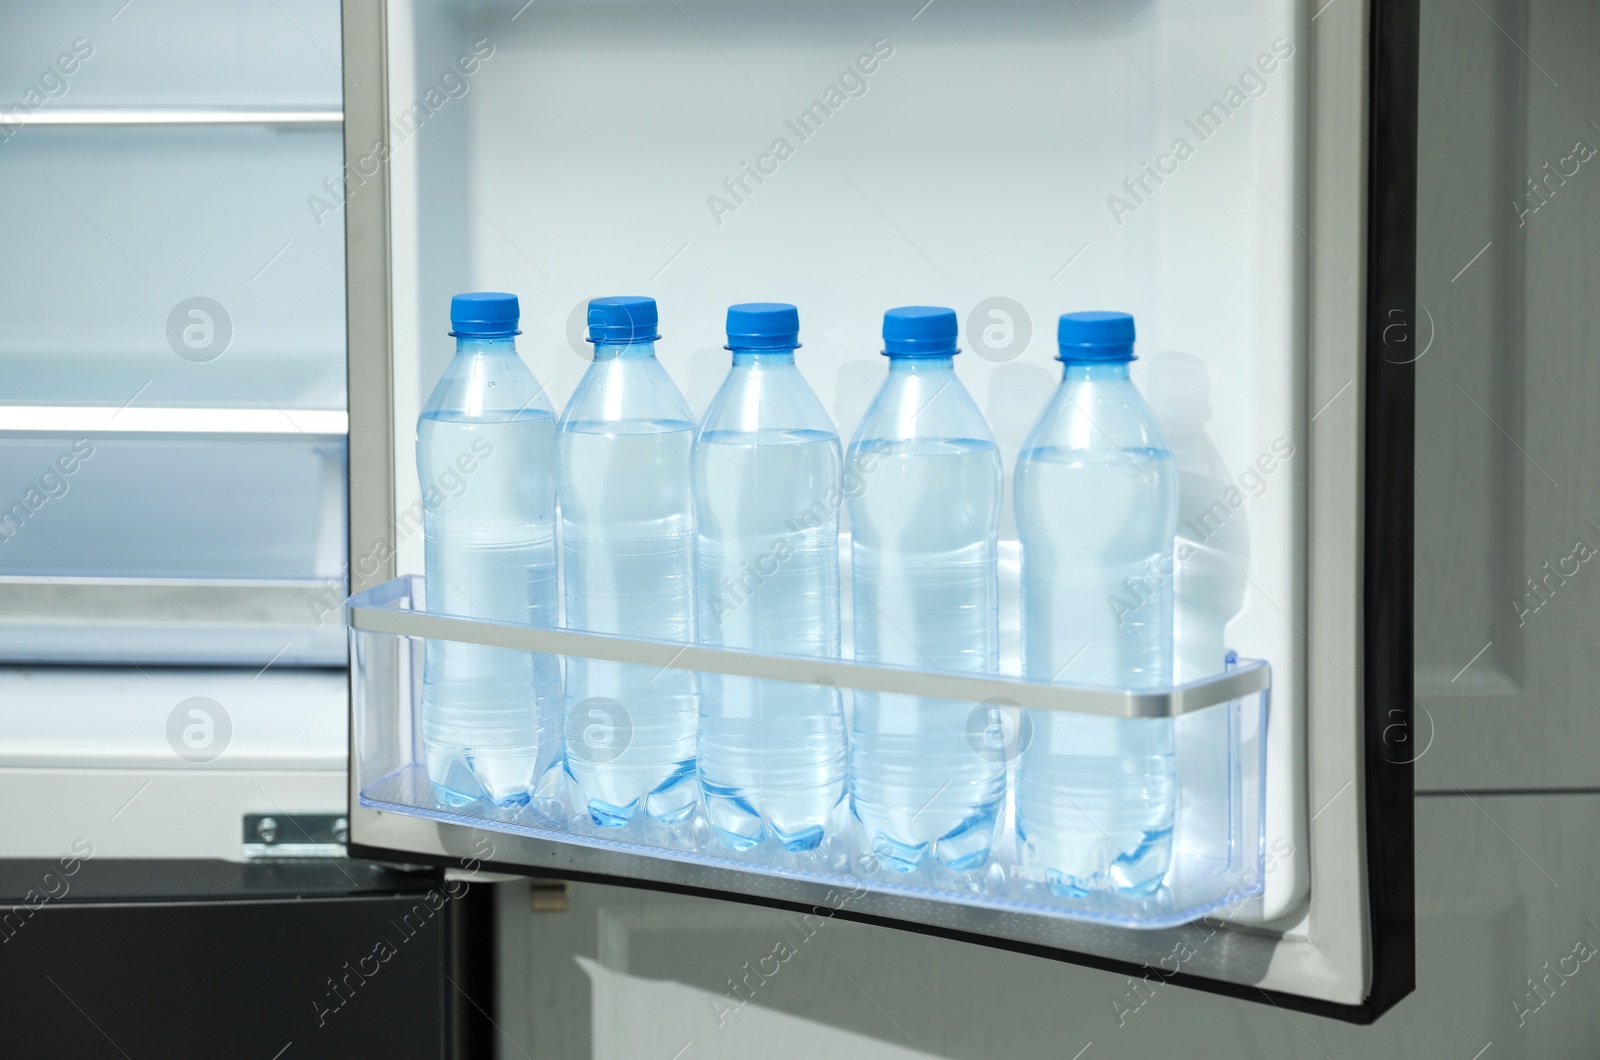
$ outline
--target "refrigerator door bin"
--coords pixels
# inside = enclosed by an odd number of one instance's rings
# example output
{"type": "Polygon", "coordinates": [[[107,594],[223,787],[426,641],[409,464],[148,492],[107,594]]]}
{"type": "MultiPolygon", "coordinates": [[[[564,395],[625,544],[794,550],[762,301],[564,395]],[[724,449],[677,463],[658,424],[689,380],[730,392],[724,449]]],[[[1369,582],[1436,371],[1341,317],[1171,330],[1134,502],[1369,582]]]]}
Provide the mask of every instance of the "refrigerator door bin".
{"type": "MultiPolygon", "coordinates": [[[[1243,660],[1207,679],[1159,689],[1129,690],[1026,681],[1016,676],[955,676],[904,668],[621,637],[555,627],[516,626],[426,611],[421,578],[409,575],[355,595],[347,605],[354,665],[355,752],[361,805],[387,813],[470,826],[559,845],[564,862],[575,867],[597,857],[638,861],[630,875],[687,883],[700,868],[736,871],[751,897],[775,897],[787,880],[822,884],[841,896],[873,891],[1027,917],[1062,918],[1137,928],[1171,927],[1237,909],[1262,891],[1265,736],[1271,676],[1267,663],[1243,660]],[[599,823],[572,798],[571,770],[555,760],[533,798],[521,807],[436,796],[424,760],[421,719],[425,643],[444,641],[559,656],[567,668],[577,660],[604,660],[637,666],[643,676],[672,670],[743,677],[836,689],[849,712],[853,695],[873,691],[935,696],[969,707],[967,733],[972,755],[1003,763],[1009,778],[990,855],[972,869],[948,869],[930,856],[909,871],[851,826],[848,784],[841,786],[819,845],[792,853],[770,837],[743,852],[729,849],[713,834],[701,799],[684,820],[668,825],[637,812],[621,827],[599,823]],[[1049,713],[1123,718],[1129,727],[1172,721],[1176,783],[1170,864],[1163,873],[1124,848],[1117,859],[1129,882],[1083,893],[1055,886],[1044,870],[1019,861],[1014,797],[1018,762],[1049,713]]],[[[586,722],[570,708],[553,735],[582,770],[582,758],[610,758],[625,751],[627,727],[611,717],[606,754],[586,745],[586,722]]],[[[1094,832],[1112,826],[1066,798],[1094,832]]],[[[896,808],[914,817],[918,806],[896,808]]],[[[626,717],[626,703],[611,708],[626,717]]]]}

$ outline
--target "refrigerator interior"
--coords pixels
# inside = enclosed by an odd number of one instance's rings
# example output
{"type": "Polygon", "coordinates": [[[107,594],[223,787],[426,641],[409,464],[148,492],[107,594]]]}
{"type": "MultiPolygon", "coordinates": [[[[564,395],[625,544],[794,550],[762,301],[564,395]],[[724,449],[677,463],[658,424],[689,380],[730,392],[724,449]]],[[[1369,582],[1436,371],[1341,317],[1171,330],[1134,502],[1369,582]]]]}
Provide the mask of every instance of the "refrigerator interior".
{"type": "Polygon", "coordinates": [[[0,190],[18,207],[0,222],[8,297],[0,343],[0,661],[102,665],[345,665],[344,643],[315,625],[305,595],[342,588],[346,507],[346,417],[342,231],[307,208],[306,197],[341,167],[341,77],[328,56],[339,48],[338,2],[285,0],[283,6],[151,0],[130,13],[78,3],[9,5],[0,17],[0,64],[19,74],[0,121],[0,190]]]}
{"type": "MultiPolygon", "coordinates": [[[[878,334],[883,309],[904,304],[953,305],[964,325],[957,372],[989,419],[1006,465],[1002,539],[1014,537],[1009,491],[1016,453],[1056,383],[1054,324],[1060,312],[1111,308],[1133,313],[1140,331],[1132,375],[1159,415],[1181,468],[1181,517],[1214,559],[1208,591],[1234,606],[1226,646],[1272,666],[1274,686],[1266,752],[1265,893],[1236,917],[1293,929],[1308,888],[1303,733],[1304,595],[1303,440],[1312,411],[1304,395],[1304,220],[1305,6],[1280,0],[1192,5],[1172,1],[891,5],[799,2],[462,4],[395,1],[388,5],[396,516],[419,502],[413,430],[421,404],[449,358],[448,297],[462,290],[511,290],[522,299],[521,353],[559,410],[587,366],[582,307],[594,295],[651,294],[661,305],[660,358],[700,414],[729,366],[721,327],[727,304],[759,300],[793,301],[801,312],[800,367],[847,440],[886,370],[878,334]]],[[[399,571],[422,572],[422,534],[398,535],[399,571]]],[[[348,158],[346,179],[358,189],[363,160],[348,158]]]]}

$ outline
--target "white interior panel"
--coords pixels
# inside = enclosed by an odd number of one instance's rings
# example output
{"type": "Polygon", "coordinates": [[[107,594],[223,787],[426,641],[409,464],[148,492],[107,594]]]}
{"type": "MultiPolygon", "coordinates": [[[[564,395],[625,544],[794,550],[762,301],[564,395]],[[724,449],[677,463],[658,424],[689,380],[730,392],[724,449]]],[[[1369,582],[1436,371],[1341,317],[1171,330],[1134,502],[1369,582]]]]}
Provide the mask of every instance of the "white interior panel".
{"type": "MultiPolygon", "coordinates": [[[[904,304],[952,305],[967,323],[958,372],[988,416],[1010,466],[1055,383],[1054,328],[1059,313],[1093,308],[1132,311],[1140,329],[1135,378],[1159,410],[1178,455],[1214,447],[1222,474],[1186,478],[1185,511],[1221,506],[1219,546],[1248,553],[1228,645],[1274,666],[1266,838],[1272,870],[1252,919],[1275,921],[1294,911],[1307,891],[1303,727],[1303,446],[1310,409],[1303,394],[1304,158],[1307,11],[1291,0],[1013,2],[869,4],[814,2],[445,5],[419,0],[389,5],[397,506],[416,499],[412,426],[418,406],[449,357],[448,296],[472,288],[515,291],[523,302],[522,353],[560,408],[586,367],[581,306],[594,295],[649,294],[661,303],[661,359],[700,411],[728,369],[721,326],[728,303],[755,300],[793,301],[802,312],[801,368],[848,438],[885,372],[878,335],[883,309],[904,304]]],[[[400,571],[422,571],[420,534],[400,541],[400,571]]],[[[1331,262],[1353,279],[1357,262],[1331,262]]]]}

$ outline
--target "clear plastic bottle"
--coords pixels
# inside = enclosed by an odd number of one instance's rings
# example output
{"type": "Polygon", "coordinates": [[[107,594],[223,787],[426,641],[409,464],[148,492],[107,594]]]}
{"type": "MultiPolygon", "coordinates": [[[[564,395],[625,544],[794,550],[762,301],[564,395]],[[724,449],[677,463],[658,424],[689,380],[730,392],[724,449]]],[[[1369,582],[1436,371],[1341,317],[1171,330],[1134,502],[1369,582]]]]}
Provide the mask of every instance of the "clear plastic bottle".
{"type": "MultiPolygon", "coordinates": [[[[953,309],[907,306],[886,312],[882,331],[890,371],[848,448],[844,480],[851,534],[854,651],[856,659],[954,673],[992,673],[998,665],[998,532],[1002,491],[1002,463],[992,432],[952,367],[960,327],[953,309]]],[[[975,869],[987,860],[1005,784],[1005,761],[983,739],[987,711],[974,703],[858,690],[854,697],[850,758],[851,809],[859,848],[870,850],[891,870],[911,872],[928,856],[952,870],[975,869]]]]}
{"type": "MultiPolygon", "coordinates": [[[[1226,668],[1226,626],[1243,609],[1250,549],[1248,502],[1237,511],[1226,503],[1230,495],[1260,496],[1269,486],[1256,468],[1248,468],[1237,481],[1226,467],[1205,426],[1211,415],[1209,375],[1205,362],[1189,354],[1172,352],[1157,355],[1146,374],[1150,403],[1165,431],[1177,469],[1179,493],[1173,584],[1174,610],[1174,680],[1181,683],[1211,676],[1226,668]]],[[[1274,446],[1277,456],[1294,451],[1286,441],[1274,446]]],[[[1201,719],[1189,723],[1198,728],[1201,719]]]]}
{"type": "MultiPolygon", "coordinates": [[[[655,355],[658,313],[653,298],[617,297],[591,300],[587,316],[594,358],[566,407],[558,425],[562,543],[566,624],[576,629],[687,642],[694,640],[694,529],[690,463],[695,424],[687,403],[655,355]]],[[[638,810],[669,825],[685,819],[694,808],[697,692],[694,672],[569,657],[566,672],[565,762],[571,805],[585,809],[596,824],[613,828],[626,824],[638,810]]]]}
{"type": "MultiPolygon", "coordinates": [[[[519,308],[514,294],[474,293],[454,297],[450,316],[458,350],[425,404],[417,425],[417,461],[424,508],[426,604],[434,612],[509,622],[554,625],[558,617],[555,533],[556,485],[555,417],[551,404],[515,349],[519,308]]],[[[555,657],[510,649],[431,640],[425,646],[421,726],[425,763],[436,797],[448,805],[463,805],[485,796],[500,806],[526,805],[560,755],[560,670],[555,657]]]]}
{"type": "MultiPolygon", "coordinates": [[[[1178,496],[1176,465],[1153,414],[1128,377],[1134,338],[1133,317],[1122,313],[1064,314],[1058,329],[1064,380],[1018,457],[1015,483],[1016,515],[1022,550],[1024,669],[1030,679],[1140,688],[1168,684],[1173,671],[1173,554],[1178,496]]],[[[1043,879],[1054,893],[1075,898],[1101,890],[1141,896],[1158,890],[1171,862],[1176,793],[1172,719],[1119,719],[1033,710],[1031,737],[1021,755],[1017,796],[1019,861],[1026,875],[1043,879]]]]}
{"type": "MultiPolygon", "coordinates": [[[[730,307],[726,327],[733,365],[700,424],[693,450],[700,640],[709,644],[827,657],[840,652],[838,532],[842,449],[831,419],[794,364],[799,315],[792,304],[754,303],[730,307]]],[[[750,849],[771,835],[788,851],[808,851],[820,845],[845,788],[845,735],[841,696],[835,688],[727,676],[703,675],[698,748],[699,773],[709,824],[720,842],[732,850],[750,849]]]]}

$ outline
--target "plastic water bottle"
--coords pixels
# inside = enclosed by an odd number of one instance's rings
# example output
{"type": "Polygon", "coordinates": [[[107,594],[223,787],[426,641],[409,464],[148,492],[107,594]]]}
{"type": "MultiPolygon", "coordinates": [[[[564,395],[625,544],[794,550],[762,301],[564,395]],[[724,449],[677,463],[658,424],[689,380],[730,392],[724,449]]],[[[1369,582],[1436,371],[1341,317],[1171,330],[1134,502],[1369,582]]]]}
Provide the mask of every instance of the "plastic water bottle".
{"type": "MultiPolygon", "coordinates": [[[[573,629],[691,642],[694,636],[694,529],[690,463],[695,421],[687,403],[655,355],[658,314],[653,298],[620,297],[591,300],[588,309],[589,340],[594,344],[594,358],[562,414],[559,427],[561,517],[566,624],[573,629]]],[[[569,657],[566,675],[565,761],[572,806],[584,808],[596,824],[615,828],[626,824],[638,810],[669,825],[687,818],[695,804],[696,681],[694,672],[569,657]]]]}
{"type": "MultiPolygon", "coordinates": [[[[423,408],[417,427],[417,460],[424,507],[426,604],[433,612],[506,622],[553,625],[558,618],[555,538],[556,474],[554,409],[514,347],[520,310],[515,295],[477,292],[452,299],[451,319],[458,350],[423,408]]],[[[560,753],[560,672],[555,657],[504,648],[428,640],[425,647],[421,727],[426,768],[436,796],[447,805],[463,805],[486,796],[500,806],[526,805],[560,753]]]]}
{"type": "MultiPolygon", "coordinates": [[[[1174,683],[1190,682],[1222,672],[1238,659],[1228,648],[1227,627],[1244,605],[1250,550],[1249,499],[1263,495],[1270,483],[1263,475],[1277,468],[1276,457],[1294,454],[1288,439],[1279,439],[1272,454],[1263,454],[1235,480],[1205,428],[1212,414],[1209,375],[1205,362],[1187,353],[1168,351],[1153,357],[1145,372],[1146,390],[1173,454],[1178,483],[1178,519],[1174,549],[1173,599],[1174,683]]],[[[1235,761],[1262,737],[1259,718],[1239,702],[1187,716],[1184,720],[1185,761],[1182,784],[1190,790],[1223,793],[1234,803],[1245,797],[1235,761]]]]}
{"type": "MultiPolygon", "coordinates": [[[[700,638],[705,643],[776,652],[835,657],[840,652],[838,536],[842,447],[830,418],[795,366],[799,317],[793,305],[756,303],[730,307],[726,321],[733,366],[700,423],[693,450],[700,638]]],[[[700,778],[709,824],[721,843],[732,850],[750,849],[771,835],[788,851],[812,850],[822,842],[833,810],[842,800],[845,776],[845,738],[842,701],[836,688],[706,674],[703,679],[698,751],[700,778]]]]}
{"type": "MultiPolygon", "coordinates": [[[[986,420],[952,369],[959,328],[953,309],[908,306],[886,312],[882,331],[890,371],[849,446],[843,482],[850,520],[855,658],[948,673],[992,673],[998,665],[998,531],[1002,490],[1001,457],[986,420]]],[[[988,709],[973,703],[857,690],[854,699],[850,760],[851,809],[860,848],[871,850],[890,869],[909,873],[928,856],[956,871],[976,868],[987,860],[1005,784],[1005,759],[984,741],[988,709]]]]}
{"type": "MultiPolygon", "coordinates": [[[[1277,466],[1277,457],[1293,453],[1293,445],[1282,439],[1237,481],[1227,468],[1204,426],[1211,417],[1209,373],[1204,362],[1188,354],[1168,351],[1155,357],[1146,374],[1150,403],[1164,429],[1173,454],[1179,489],[1173,584],[1174,642],[1174,681],[1181,683],[1210,676],[1224,670],[1227,656],[1226,627],[1244,605],[1250,545],[1248,504],[1238,510],[1226,503],[1230,496],[1260,497],[1269,486],[1259,469],[1277,466]]],[[[1217,762],[1225,762],[1227,747],[1218,748],[1217,762]]],[[[1201,727],[1198,717],[1188,724],[1201,727]]]]}
{"type": "MultiPolygon", "coordinates": [[[[1018,458],[1015,483],[1016,515],[1022,550],[1024,670],[1029,679],[1143,688],[1168,684],[1173,670],[1172,571],[1178,492],[1175,464],[1151,411],[1129,378],[1135,326],[1127,313],[1064,314],[1058,327],[1063,381],[1018,458]]],[[[1074,898],[1101,891],[1144,896],[1159,889],[1171,861],[1176,792],[1172,719],[1121,719],[1031,710],[1032,733],[1021,755],[1017,797],[1019,860],[1026,876],[1042,879],[1055,894],[1074,898]]]]}

